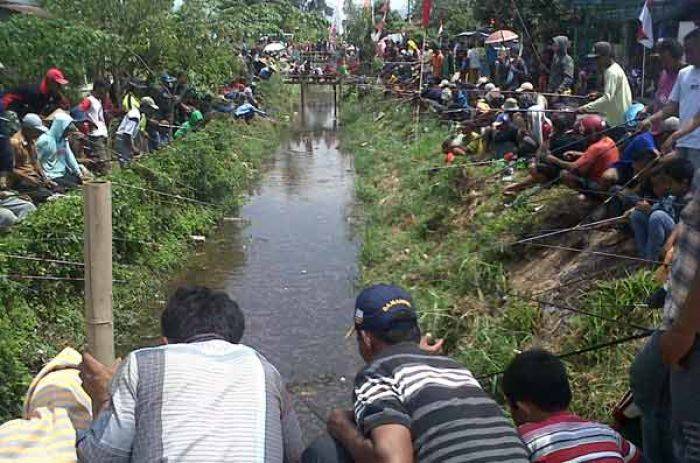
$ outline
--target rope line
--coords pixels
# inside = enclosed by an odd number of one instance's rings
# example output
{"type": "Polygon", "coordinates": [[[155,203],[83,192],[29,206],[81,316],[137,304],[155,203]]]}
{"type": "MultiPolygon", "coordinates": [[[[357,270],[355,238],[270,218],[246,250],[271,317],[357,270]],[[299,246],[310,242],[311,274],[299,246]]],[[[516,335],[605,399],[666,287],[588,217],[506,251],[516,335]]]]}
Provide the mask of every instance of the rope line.
{"type": "Polygon", "coordinates": [[[122,183],[112,182],[112,184],[119,187],[132,189],[146,192],[150,192],[156,194],[166,197],[174,198],[180,200],[206,206],[214,207],[218,207],[221,205],[198,200],[191,198],[165,192],[148,188],[125,184],[122,183]]]}
{"type": "Polygon", "coordinates": [[[13,254],[0,253],[0,257],[12,259],[51,263],[60,265],[75,266],[83,267],[86,265],[82,262],[70,261],[57,259],[43,258],[32,256],[25,256],[13,254]]]}
{"type": "MultiPolygon", "coordinates": [[[[0,274],[0,279],[4,279],[11,280],[15,279],[20,280],[27,280],[50,281],[54,282],[67,281],[85,281],[85,278],[81,277],[68,277],[52,275],[33,275],[11,274],[0,274]]],[[[121,280],[113,279],[112,282],[115,283],[127,283],[127,280],[121,280]]]]}

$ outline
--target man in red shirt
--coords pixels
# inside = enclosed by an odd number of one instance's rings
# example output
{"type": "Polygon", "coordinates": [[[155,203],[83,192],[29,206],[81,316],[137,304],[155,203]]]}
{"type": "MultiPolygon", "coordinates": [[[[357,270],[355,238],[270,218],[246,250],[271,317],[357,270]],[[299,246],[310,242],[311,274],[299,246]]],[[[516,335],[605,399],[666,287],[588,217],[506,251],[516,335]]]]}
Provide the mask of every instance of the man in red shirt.
{"type": "Polygon", "coordinates": [[[547,351],[535,349],[521,353],[510,363],[503,376],[502,388],[520,435],[529,452],[530,463],[594,462],[599,463],[640,463],[644,460],[638,449],[614,430],[603,424],[585,420],[572,413],[568,409],[572,398],[572,394],[565,366],[559,358],[547,351]]]}
{"type": "Polygon", "coordinates": [[[562,159],[550,154],[546,156],[546,160],[560,167],[565,171],[562,176],[562,181],[571,188],[588,193],[608,190],[611,185],[609,180],[603,177],[603,173],[619,160],[619,150],[614,140],[604,134],[606,124],[600,116],[594,115],[588,115],[576,122],[575,129],[589,140],[590,144],[585,152],[569,151],[565,153],[562,159]]]}

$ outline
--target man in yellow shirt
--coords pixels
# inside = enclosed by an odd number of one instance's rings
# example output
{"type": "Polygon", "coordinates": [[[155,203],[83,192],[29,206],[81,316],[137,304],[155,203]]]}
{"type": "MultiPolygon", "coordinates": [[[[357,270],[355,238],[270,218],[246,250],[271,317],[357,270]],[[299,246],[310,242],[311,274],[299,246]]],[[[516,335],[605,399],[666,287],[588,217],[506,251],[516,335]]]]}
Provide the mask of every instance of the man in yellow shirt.
{"type": "Polygon", "coordinates": [[[629,83],[626,74],[620,65],[614,61],[611,44],[607,42],[597,42],[594,46],[594,53],[596,57],[596,63],[599,70],[603,75],[603,91],[601,96],[595,100],[579,108],[579,112],[597,112],[604,116],[609,126],[614,127],[625,123],[625,113],[632,103],[632,95],[629,83]]]}

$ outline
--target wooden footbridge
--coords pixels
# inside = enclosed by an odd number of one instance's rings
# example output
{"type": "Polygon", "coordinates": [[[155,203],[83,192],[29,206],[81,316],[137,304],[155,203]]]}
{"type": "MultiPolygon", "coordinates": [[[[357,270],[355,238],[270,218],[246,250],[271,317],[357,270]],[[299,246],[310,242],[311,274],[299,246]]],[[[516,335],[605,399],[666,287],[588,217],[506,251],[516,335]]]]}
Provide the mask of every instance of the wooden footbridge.
{"type": "Polygon", "coordinates": [[[309,86],[324,86],[333,88],[333,92],[334,102],[333,106],[334,120],[339,121],[340,108],[342,99],[343,85],[343,77],[335,75],[311,75],[291,74],[284,77],[283,82],[290,85],[300,85],[301,109],[304,110],[306,101],[306,95],[309,86]]]}

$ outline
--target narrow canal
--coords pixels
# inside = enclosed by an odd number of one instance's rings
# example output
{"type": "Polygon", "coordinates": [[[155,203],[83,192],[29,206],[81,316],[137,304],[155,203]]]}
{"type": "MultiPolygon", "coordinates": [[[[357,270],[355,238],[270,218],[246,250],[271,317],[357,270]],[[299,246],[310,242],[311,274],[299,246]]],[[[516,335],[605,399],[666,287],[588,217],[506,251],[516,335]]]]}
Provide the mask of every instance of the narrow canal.
{"type": "Polygon", "coordinates": [[[305,110],[299,114],[288,137],[271,157],[260,182],[240,212],[240,220],[227,220],[177,279],[177,283],[201,284],[227,291],[240,305],[246,317],[246,328],[243,342],[257,349],[276,366],[289,383],[295,398],[295,405],[307,441],[322,431],[326,425],[321,420],[333,406],[349,407],[352,380],[360,363],[354,337],[346,339],[345,335],[351,323],[354,298],[358,244],[353,235],[354,171],[352,157],[339,151],[334,122],[332,93],[308,94],[305,110]]]}

